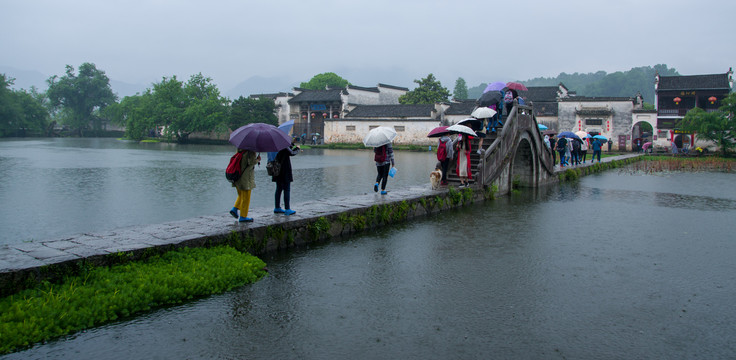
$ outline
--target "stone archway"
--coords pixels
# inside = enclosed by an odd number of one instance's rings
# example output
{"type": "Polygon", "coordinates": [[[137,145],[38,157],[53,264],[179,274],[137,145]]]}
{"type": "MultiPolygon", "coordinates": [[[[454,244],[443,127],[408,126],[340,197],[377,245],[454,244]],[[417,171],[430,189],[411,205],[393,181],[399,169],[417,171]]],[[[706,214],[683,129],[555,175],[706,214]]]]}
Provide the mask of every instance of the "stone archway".
{"type": "Polygon", "coordinates": [[[511,166],[509,181],[510,181],[509,188],[512,189],[523,187],[536,187],[538,180],[538,170],[535,152],[528,134],[525,134],[519,142],[517,146],[511,166]]]}

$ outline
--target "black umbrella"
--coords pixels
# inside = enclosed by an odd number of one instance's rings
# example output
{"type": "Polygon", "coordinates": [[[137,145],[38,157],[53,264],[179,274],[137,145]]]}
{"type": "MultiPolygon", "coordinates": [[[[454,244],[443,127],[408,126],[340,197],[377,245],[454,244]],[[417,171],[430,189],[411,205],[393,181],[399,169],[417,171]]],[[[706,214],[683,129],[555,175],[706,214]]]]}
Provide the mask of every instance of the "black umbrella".
{"type": "Polygon", "coordinates": [[[487,107],[499,103],[503,98],[503,94],[499,91],[489,91],[482,94],[480,98],[476,101],[477,105],[483,107],[487,107]]]}

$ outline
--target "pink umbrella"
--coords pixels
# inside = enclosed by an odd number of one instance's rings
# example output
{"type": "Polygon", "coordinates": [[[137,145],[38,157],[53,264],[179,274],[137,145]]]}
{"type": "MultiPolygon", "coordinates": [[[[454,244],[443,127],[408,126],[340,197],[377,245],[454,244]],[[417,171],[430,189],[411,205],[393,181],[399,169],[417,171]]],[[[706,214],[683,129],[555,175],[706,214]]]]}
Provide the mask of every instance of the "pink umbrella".
{"type": "Polygon", "coordinates": [[[450,132],[447,131],[448,126],[440,126],[433,129],[428,133],[427,137],[441,137],[450,133],[450,132]]]}
{"type": "Polygon", "coordinates": [[[519,91],[528,91],[528,88],[524,85],[520,83],[516,82],[508,82],[506,85],[508,89],[511,89],[519,91]]]}

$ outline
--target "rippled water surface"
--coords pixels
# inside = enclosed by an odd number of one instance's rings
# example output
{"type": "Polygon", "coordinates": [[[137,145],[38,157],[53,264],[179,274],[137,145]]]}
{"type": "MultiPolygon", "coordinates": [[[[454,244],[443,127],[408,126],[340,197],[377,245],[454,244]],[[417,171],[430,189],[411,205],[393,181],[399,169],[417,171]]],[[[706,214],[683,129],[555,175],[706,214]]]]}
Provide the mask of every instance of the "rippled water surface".
{"type": "Polygon", "coordinates": [[[230,292],[116,322],[11,355],[6,359],[119,359],[142,358],[173,359],[384,359],[388,358],[425,359],[728,359],[736,355],[736,241],[736,194],[736,175],[717,173],[680,173],[642,176],[612,171],[582,178],[580,182],[533,191],[411,221],[364,235],[267,257],[270,275],[257,283],[230,292]]]}
{"type": "MultiPolygon", "coordinates": [[[[234,149],[230,146],[181,145],[158,143],[140,143],[110,139],[59,138],[55,139],[0,140],[0,230],[0,244],[52,239],[82,233],[96,232],[130,226],[159,223],[227,212],[232,206],[236,197],[235,191],[225,179],[224,170],[234,149]]],[[[371,151],[309,149],[292,158],[295,181],[292,185],[292,204],[327,197],[364,193],[372,190],[376,172],[371,151]]],[[[427,152],[396,151],[397,176],[389,180],[389,188],[428,183],[428,175],[437,160],[427,152]]],[[[275,186],[265,169],[266,152],[261,166],[256,168],[257,188],[252,192],[251,207],[273,207],[275,186]]]]}

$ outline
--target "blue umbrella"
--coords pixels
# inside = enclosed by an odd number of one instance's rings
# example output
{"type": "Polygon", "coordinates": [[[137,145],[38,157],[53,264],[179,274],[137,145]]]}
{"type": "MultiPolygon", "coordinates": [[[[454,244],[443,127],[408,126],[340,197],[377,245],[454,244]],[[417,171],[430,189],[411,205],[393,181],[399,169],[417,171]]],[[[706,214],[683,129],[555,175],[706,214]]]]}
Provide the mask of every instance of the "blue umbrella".
{"type": "Polygon", "coordinates": [[[291,131],[292,128],[294,124],[294,120],[289,120],[278,126],[278,128],[285,132],[288,135],[291,131]]]}
{"type": "Polygon", "coordinates": [[[592,138],[598,139],[605,142],[605,141],[609,140],[606,137],[599,134],[599,135],[592,136],[594,137],[592,138]]]}
{"type": "Polygon", "coordinates": [[[558,134],[558,137],[564,136],[567,138],[577,139],[580,140],[579,136],[570,131],[565,131],[558,134]]]}
{"type": "Polygon", "coordinates": [[[537,124],[537,125],[539,129],[539,130],[543,131],[548,129],[548,127],[546,125],[542,124],[537,124]]]}

